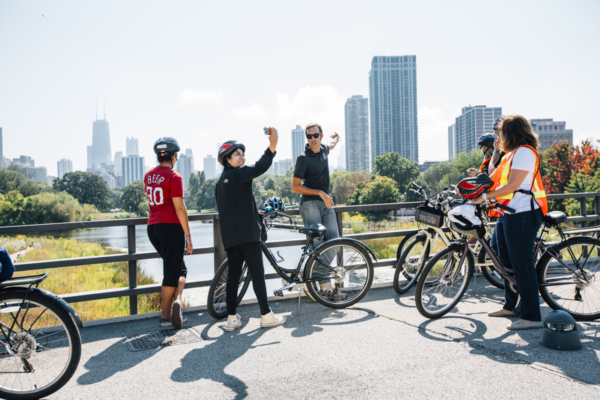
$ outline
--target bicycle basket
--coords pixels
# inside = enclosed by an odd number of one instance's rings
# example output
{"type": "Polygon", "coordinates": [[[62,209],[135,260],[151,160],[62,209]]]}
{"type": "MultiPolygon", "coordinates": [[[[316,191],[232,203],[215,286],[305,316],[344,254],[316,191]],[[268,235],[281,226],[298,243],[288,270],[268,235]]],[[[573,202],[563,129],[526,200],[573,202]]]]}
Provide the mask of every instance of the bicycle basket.
{"type": "Polygon", "coordinates": [[[444,224],[444,212],[428,206],[423,205],[416,208],[415,221],[421,223],[432,226],[437,228],[441,228],[444,224]]]}

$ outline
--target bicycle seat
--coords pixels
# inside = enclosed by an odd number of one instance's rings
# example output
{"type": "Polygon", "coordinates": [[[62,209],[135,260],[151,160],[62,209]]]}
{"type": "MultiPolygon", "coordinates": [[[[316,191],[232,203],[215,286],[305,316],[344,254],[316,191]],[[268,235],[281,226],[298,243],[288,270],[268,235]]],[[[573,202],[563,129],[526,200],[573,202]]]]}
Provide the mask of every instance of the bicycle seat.
{"type": "Polygon", "coordinates": [[[43,274],[27,276],[14,277],[0,282],[0,288],[5,287],[11,286],[28,285],[37,284],[41,282],[47,278],[48,274],[45,273],[43,274]]]}
{"type": "Polygon", "coordinates": [[[555,225],[566,222],[567,220],[567,216],[564,212],[560,211],[551,211],[553,212],[549,212],[543,217],[543,222],[547,224],[555,225]]]}
{"type": "Polygon", "coordinates": [[[300,228],[299,231],[300,233],[305,234],[311,237],[322,237],[325,235],[326,231],[326,227],[320,224],[314,224],[308,227],[300,228]]]}

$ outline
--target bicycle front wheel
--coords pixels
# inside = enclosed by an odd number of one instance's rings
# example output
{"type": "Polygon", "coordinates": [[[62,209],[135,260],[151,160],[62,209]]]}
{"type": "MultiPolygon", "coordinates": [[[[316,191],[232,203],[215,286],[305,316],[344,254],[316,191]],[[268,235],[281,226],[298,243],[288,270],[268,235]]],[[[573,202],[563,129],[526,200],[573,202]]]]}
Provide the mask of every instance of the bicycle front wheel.
{"type": "Polygon", "coordinates": [[[69,313],[48,296],[37,291],[30,291],[25,300],[25,292],[0,292],[0,320],[3,324],[0,328],[0,397],[7,399],[36,399],[48,396],[62,388],[71,378],[77,369],[81,355],[81,340],[79,331],[69,313]]]}
{"type": "Polygon", "coordinates": [[[453,309],[460,300],[466,291],[474,270],[474,258],[467,246],[457,245],[452,245],[438,252],[426,265],[417,282],[415,297],[416,306],[420,314],[427,318],[433,319],[441,317],[453,309]],[[462,263],[461,259],[464,251],[468,251],[462,263]]]}
{"type": "Polygon", "coordinates": [[[348,307],[360,301],[367,293],[373,281],[374,269],[370,256],[361,245],[350,240],[329,242],[319,248],[307,263],[304,276],[306,280],[315,280],[305,284],[309,292],[316,301],[325,306],[336,309],[348,307]],[[334,271],[324,266],[330,266],[334,271]]]}
{"type": "Polygon", "coordinates": [[[405,245],[404,250],[396,266],[393,284],[394,290],[399,294],[403,294],[409,291],[416,282],[429,256],[429,245],[425,246],[426,238],[422,236],[414,236],[408,244],[405,245]]]}
{"type": "MultiPolygon", "coordinates": [[[[226,293],[227,282],[229,270],[228,265],[228,260],[226,259],[221,265],[217,271],[213,279],[209,290],[207,302],[207,310],[212,317],[216,319],[222,319],[227,316],[226,293]]],[[[244,262],[242,269],[242,273],[238,285],[238,293],[236,307],[241,302],[248,288],[251,278],[247,264],[244,262]]]]}
{"type": "Polygon", "coordinates": [[[591,237],[573,237],[549,249],[549,252],[554,254],[556,258],[547,253],[541,258],[537,265],[539,289],[541,295],[545,302],[554,310],[562,310],[567,312],[577,319],[584,320],[594,320],[600,318],[600,242],[591,237]],[[578,273],[575,274],[559,262],[558,260],[574,269],[578,273]],[[545,284],[550,286],[541,286],[545,284]]]}

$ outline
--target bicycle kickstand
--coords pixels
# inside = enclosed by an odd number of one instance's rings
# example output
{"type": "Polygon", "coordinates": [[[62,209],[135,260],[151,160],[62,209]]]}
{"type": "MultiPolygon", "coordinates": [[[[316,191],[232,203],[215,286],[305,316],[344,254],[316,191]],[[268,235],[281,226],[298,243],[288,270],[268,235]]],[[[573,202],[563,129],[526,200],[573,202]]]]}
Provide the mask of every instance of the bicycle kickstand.
{"type": "Polygon", "coordinates": [[[300,315],[301,301],[301,295],[303,291],[303,285],[299,285],[298,294],[298,309],[297,313],[298,317],[300,315]]]}

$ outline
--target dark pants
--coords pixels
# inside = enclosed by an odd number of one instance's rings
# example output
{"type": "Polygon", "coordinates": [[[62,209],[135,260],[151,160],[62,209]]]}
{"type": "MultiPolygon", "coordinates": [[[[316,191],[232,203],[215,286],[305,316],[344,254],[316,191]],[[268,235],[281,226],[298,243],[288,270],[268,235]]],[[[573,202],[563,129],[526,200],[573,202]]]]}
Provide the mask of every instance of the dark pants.
{"type": "Polygon", "coordinates": [[[226,290],[226,302],[228,315],[236,315],[236,311],[239,281],[241,277],[244,261],[248,266],[249,271],[252,278],[252,285],[260,307],[261,316],[267,314],[271,311],[268,305],[263,261],[262,247],[260,242],[250,242],[237,245],[227,249],[228,261],[228,276],[226,290]]]}
{"type": "MultiPolygon", "coordinates": [[[[542,223],[542,211],[538,210],[512,214],[505,214],[497,220],[494,234],[499,257],[503,265],[514,270],[518,291],[521,297],[521,319],[532,321],[541,321],[541,314],[539,301],[538,282],[534,256],[535,240],[542,223]]],[[[504,309],[511,311],[516,307],[518,296],[509,288],[509,281],[505,280],[505,300],[504,309]]]]}
{"type": "Polygon", "coordinates": [[[186,244],[184,231],[180,224],[164,223],[147,225],[148,236],[150,241],[163,260],[163,277],[162,286],[174,287],[178,287],[179,277],[187,277],[187,269],[183,260],[186,244]]]}

